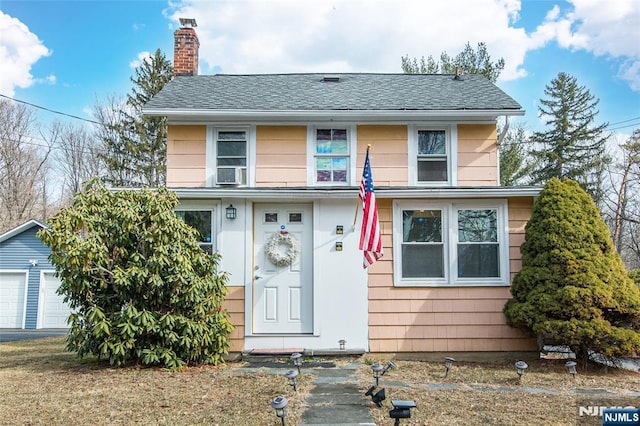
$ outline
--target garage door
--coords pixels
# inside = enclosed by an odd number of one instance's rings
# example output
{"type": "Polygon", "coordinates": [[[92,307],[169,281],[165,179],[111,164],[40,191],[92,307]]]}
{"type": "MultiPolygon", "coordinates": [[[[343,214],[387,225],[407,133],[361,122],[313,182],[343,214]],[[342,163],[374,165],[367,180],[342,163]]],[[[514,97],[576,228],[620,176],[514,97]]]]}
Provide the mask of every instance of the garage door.
{"type": "Polygon", "coordinates": [[[0,328],[23,328],[26,290],[26,272],[0,272],[0,328]]]}
{"type": "Polygon", "coordinates": [[[64,297],[57,294],[57,291],[60,285],[60,280],[51,273],[43,273],[40,285],[41,309],[40,313],[41,317],[39,323],[41,328],[68,328],[67,319],[70,313],[68,305],[63,301],[64,297]]]}

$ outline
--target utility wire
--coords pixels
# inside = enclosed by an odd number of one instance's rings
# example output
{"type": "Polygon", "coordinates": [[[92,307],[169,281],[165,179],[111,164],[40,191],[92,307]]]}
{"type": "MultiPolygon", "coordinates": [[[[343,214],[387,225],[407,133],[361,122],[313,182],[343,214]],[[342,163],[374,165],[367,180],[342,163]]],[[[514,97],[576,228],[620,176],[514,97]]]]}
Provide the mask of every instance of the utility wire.
{"type": "Polygon", "coordinates": [[[61,115],[80,120],[86,122],[103,126],[104,124],[96,121],[84,118],[70,114],[54,110],[22,100],[14,98],[1,94],[0,93],[0,97],[8,99],[13,101],[31,106],[35,108],[47,111],[52,113],[61,115]]]}

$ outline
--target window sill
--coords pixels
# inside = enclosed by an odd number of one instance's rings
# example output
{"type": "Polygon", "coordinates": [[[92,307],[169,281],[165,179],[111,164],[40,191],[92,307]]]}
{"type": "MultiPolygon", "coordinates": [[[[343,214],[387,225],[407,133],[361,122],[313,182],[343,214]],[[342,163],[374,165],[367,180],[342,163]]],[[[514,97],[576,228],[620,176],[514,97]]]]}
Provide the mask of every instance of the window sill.
{"type": "Polygon", "coordinates": [[[471,282],[454,282],[452,283],[436,282],[410,281],[412,282],[395,282],[393,287],[409,287],[414,288],[419,287],[442,288],[454,288],[477,287],[510,287],[511,284],[507,282],[498,282],[494,281],[488,282],[477,281],[471,282]]]}

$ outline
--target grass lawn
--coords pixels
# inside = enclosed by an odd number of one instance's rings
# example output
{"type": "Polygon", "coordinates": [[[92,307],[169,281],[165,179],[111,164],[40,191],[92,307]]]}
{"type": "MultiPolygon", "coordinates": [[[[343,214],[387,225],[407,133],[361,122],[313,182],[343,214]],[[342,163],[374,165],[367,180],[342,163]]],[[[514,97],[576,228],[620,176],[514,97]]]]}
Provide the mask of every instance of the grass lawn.
{"type": "MultiPolygon", "coordinates": [[[[280,425],[268,403],[277,395],[286,395],[289,400],[287,425],[295,425],[301,418],[305,397],[313,386],[313,369],[306,369],[301,376],[297,394],[293,392],[282,374],[246,374],[243,370],[244,363],[230,363],[216,367],[196,367],[173,372],[157,368],[113,368],[91,359],[79,360],[72,354],[65,351],[63,337],[0,344],[0,424],[93,425],[186,425],[197,424],[220,425],[280,425]]],[[[564,360],[537,360],[529,363],[529,368],[519,385],[513,363],[456,363],[445,380],[443,364],[412,361],[397,361],[398,368],[392,369],[380,380],[380,386],[385,387],[387,396],[384,408],[371,407],[377,425],[393,424],[388,415],[391,399],[411,399],[418,404],[410,419],[402,420],[401,425],[467,425],[500,424],[505,425],[576,424],[578,404],[604,405],[610,401],[623,405],[640,405],[640,398],[628,396],[630,391],[640,391],[640,373],[591,366],[588,372],[580,370],[575,380],[565,372],[564,360]],[[615,397],[576,397],[576,389],[610,391],[615,397]],[[531,393],[536,389],[546,389],[558,394],[531,393]]],[[[374,382],[369,365],[371,361],[387,361],[370,354],[358,359],[363,363],[357,374],[363,392],[374,382]]],[[[592,417],[586,424],[601,424],[592,417]]]]}

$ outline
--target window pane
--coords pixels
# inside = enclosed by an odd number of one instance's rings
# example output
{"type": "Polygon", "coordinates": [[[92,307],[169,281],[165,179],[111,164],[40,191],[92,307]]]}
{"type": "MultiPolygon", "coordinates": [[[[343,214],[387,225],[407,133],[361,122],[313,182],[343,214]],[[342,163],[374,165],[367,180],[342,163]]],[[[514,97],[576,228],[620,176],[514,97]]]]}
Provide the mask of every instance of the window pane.
{"type": "Polygon", "coordinates": [[[333,141],[331,144],[331,152],[334,154],[343,154],[348,153],[348,145],[346,140],[341,140],[339,141],[333,141]]]}
{"type": "Polygon", "coordinates": [[[184,222],[195,229],[198,233],[198,242],[211,243],[212,239],[211,216],[211,211],[176,211],[177,216],[184,220],[184,222]]]}
{"type": "Polygon", "coordinates": [[[403,210],[403,242],[442,242],[442,210],[403,210]]]}
{"type": "Polygon", "coordinates": [[[331,129],[317,129],[316,132],[316,137],[318,141],[330,141],[331,139],[331,129]]]}
{"type": "Polygon", "coordinates": [[[458,277],[464,278],[499,277],[499,269],[498,244],[458,244],[458,277]]]}
{"type": "Polygon", "coordinates": [[[446,144],[445,131],[441,130],[434,131],[430,130],[426,131],[424,130],[418,132],[418,154],[425,155],[439,155],[446,154],[446,144]]]}
{"type": "Polygon", "coordinates": [[[446,158],[442,160],[426,161],[418,160],[418,181],[447,181],[447,163],[446,158]]]}
{"type": "Polygon", "coordinates": [[[337,170],[333,172],[333,181],[336,182],[346,182],[347,180],[347,172],[344,170],[337,170]]]}
{"type": "Polygon", "coordinates": [[[331,180],[331,171],[329,170],[318,170],[317,173],[317,181],[320,182],[330,182],[331,180]]]}
{"type": "Polygon", "coordinates": [[[218,132],[218,140],[227,140],[246,141],[246,136],[244,131],[220,131],[222,132],[218,132]]]}
{"type": "Polygon", "coordinates": [[[331,153],[331,141],[318,141],[317,144],[316,152],[320,154],[327,154],[331,153]]]}
{"type": "Polygon", "coordinates": [[[246,157],[246,144],[244,141],[240,142],[228,142],[218,141],[217,146],[217,153],[218,157],[229,157],[227,156],[246,157]]]}
{"type": "Polygon", "coordinates": [[[402,278],[440,278],[444,277],[444,265],[443,244],[403,244],[402,249],[402,278]]]}
{"type": "Polygon", "coordinates": [[[332,129],[332,139],[335,141],[346,141],[347,139],[347,134],[346,129],[332,129]]]}
{"type": "Polygon", "coordinates": [[[347,158],[345,157],[333,157],[332,160],[332,168],[335,170],[346,170],[347,168],[347,158]]]}
{"type": "Polygon", "coordinates": [[[246,159],[244,158],[219,158],[218,161],[218,166],[246,166],[246,159]]]}
{"type": "Polygon", "coordinates": [[[493,209],[485,210],[458,210],[458,242],[497,242],[497,210],[493,209]]]}
{"type": "Polygon", "coordinates": [[[329,157],[324,157],[322,158],[316,158],[316,169],[319,170],[331,170],[331,158],[329,157]]]}

